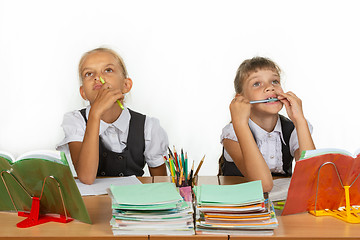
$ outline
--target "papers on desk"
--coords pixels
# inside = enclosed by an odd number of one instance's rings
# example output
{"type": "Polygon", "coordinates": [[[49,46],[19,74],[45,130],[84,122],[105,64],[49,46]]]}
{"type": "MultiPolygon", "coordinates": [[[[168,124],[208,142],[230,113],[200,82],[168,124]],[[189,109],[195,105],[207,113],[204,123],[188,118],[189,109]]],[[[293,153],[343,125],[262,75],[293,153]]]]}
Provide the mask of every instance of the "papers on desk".
{"type": "Polygon", "coordinates": [[[278,224],[272,205],[269,201],[264,199],[261,181],[254,181],[246,183],[234,185],[203,185],[194,187],[194,192],[196,196],[196,234],[228,234],[231,230],[231,234],[246,235],[271,235],[278,224]]]}
{"type": "Polygon", "coordinates": [[[116,185],[128,185],[143,184],[139,181],[135,175],[131,175],[133,176],[124,177],[104,178],[97,178],[92,185],[89,185],[81,183],[79,179],[75,179],[75,181],[77,185],[80,192],[81,196],[100,195],[107,194],[107,189],[111,187],[110,186],[111,184],[116,185]]]}
{"type": "Polygon", "coordinates": [[[280,179],[275,179],[273,182],[273,188],[270,192],[269,195],[269,199],[274,202],[277,201],[281,201],[286,200],[291,178],[278,178],[280,179]]]}
{"type": "Polygon", "coordinates": [[[112,200],[113,217],[110,222],[114,235],[194,235],[193,212],[192,203],[184,201],[173,183],[161,182],[163,183],[154,183],[138,185],[120,186],[111,185],[109,194],[112,200]]]}

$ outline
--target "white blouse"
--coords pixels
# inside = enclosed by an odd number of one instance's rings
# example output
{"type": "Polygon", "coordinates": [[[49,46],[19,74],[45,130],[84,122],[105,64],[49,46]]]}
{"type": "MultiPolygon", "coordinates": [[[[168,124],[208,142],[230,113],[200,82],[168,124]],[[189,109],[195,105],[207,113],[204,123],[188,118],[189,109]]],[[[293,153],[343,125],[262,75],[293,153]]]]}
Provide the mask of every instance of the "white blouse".
{"type": "MultiPolygon", "coordinates": [[[[168,144],[168,137],[164,129],[161,127],[158,119],[146,116],[144,130],[145,146],[144,157],[145,155],[145,160],[149,167],[158,167],[164,163],[163,156],[166,156],[168,144]]],[[[129,110],[125,107],[118,119],[114,122],[110,124],[101,120],[100,123],[99,135],[106,148],[114,152],[121,153],[126,148],[130,121],[131,116],[129,110]]],[[[79,111],[77,110],[71,112],[65,113],[62,125],[65,134],[65,138],[56,146],[57,150],[65,152],[67,156],[70,156],[68,145],[69,142],[82,142],[84,137],[86,126],[85,120],[79,111]]],[[[91,106],[89,105],[86,109],[86,115],[88,120],[89,113],[91,106]]]]}
{"type": "MultiPolygon", "coordinates": [[[[254,136],[256,140],[257,145],[267,164],[271,172],[284,174],[283,168],[282,155],[282,142],[286,145],[284,141],[283,136],[280,119],[279,117],[273,132],[268,132],[260,127],[249,118],[249,125],[250,129],[254,136]]],[[[223,128],[221,136],[221,144],[224,139],[229,139],[238,142],[232,123],[230,123],[223,128]]],[[[295,127],[291,134],[289,142],[291,155],[294,156],[294,153],[299,147],[298,139],[295,127]]],[[[233,162],[233,160],[224,148],[224,155],[225,159],[229,162],[233,162]]],[[[312,133],[313,128],[311,124],[308,122],[310,133],[312,133]]]]}

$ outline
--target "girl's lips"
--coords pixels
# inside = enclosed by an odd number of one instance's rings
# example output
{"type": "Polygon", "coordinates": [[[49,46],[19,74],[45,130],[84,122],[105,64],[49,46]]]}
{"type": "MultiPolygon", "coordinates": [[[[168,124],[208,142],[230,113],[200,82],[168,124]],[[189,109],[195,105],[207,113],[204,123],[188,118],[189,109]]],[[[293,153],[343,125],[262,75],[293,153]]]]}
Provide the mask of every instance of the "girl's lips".
{"type": "Polygon", "coordinates": [[[273,104],[282,103],[279,101],[274,101],[272,102],[268,102],[264,104],[273,104]]]}
{"type": "Polygon", "coordinates": [[[97,90],[101,89],[102,85],[103,84],[96,84],[95,86],[94,84],[93,90],[97,90]]]}

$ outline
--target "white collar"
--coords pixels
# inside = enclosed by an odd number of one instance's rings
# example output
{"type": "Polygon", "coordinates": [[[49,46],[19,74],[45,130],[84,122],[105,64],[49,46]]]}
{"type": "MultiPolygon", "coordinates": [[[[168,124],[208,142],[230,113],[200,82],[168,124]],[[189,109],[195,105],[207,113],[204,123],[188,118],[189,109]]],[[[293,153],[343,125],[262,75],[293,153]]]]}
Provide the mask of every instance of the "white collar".
{"type": "MultiPolygon", "coordinates": [[[[109,127],[113,126],[118,129],[119,129],[120,132],[124,133],[128,129],[131,116],[129,111],[125,105],[123,110],[118,118],[112,123],[107,123],[101,120],[100,119],[100,124],[99,135],[100,135],[106,131],[109,127]]],[[[86,109],[86,115],[87,119],[88,119],[91,106],[89,104],[86,109]]]]}
{"type": "Polygon", "coordinates": [[[269,134],[271,135],[273,133],[279,133],[281,139],[284,144],[286,145],[283,136],[281,124],[280,117],[278,117],[277,122],[273,131],[271,132],[267,132],[267,131],[263,129],[250,119],[249,120],[249,125],[250,129],[254,136],[257,142],[259,141],[263,141],[264,139],[268,138],[269,134]]]}

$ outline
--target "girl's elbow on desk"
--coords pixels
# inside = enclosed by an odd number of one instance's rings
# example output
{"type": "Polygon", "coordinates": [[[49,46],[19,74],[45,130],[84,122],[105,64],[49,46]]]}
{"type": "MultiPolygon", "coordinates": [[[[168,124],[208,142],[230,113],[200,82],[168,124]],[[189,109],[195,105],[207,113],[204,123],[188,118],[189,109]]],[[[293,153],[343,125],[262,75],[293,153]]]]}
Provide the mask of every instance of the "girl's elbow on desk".
{"type": "Polygon", "coordinates": [[[78,179],[84,184],[90,185],[93,184],[96,178],[97,177],[83,176],[79,176],[79,173],[78,175],[78,179]]]}
{"type": "Polygon", "coordinates": [[[269,192],[271,191],[273,187],[273,183],[272,178],[270,181],[266,181],[262,180],[263,193],[264,192],[269,192]]]}
{"type": "Polygon", "coordinates": [[[270,177],[264,177],[266,176],[253,178],[249,177],[246,177],[247,181],[253,181],[260,180],[262,185],[263,191],[264,192],[270,192],[272,190],[273,186],[273,180],[271,174],[270,177]]]}
{"type": "Polygon", "coordinates": [[[163,164],[157,167],[149,167],[149,171],[151,176],[167,176],[166,168],[165,164],[163,164]]]}

